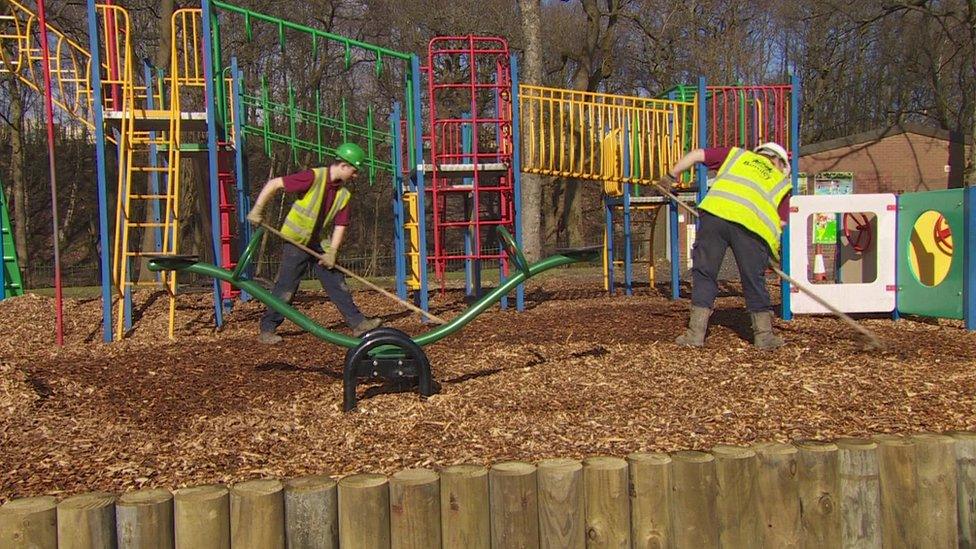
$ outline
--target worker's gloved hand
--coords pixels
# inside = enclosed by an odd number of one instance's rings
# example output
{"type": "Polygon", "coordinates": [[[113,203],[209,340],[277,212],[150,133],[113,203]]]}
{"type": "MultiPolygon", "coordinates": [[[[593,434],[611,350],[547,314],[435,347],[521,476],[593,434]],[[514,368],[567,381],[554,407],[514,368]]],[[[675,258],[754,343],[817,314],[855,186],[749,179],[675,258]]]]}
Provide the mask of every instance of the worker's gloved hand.
{"type": "Polygon", "coordinates": [[[263,206],[256,204],[250,211],[247,216],[247,220],[254,225],[257,226],[261,225],[263,221],[263,206]]]}
{"type": "Polygon", "coordinates": [[[668,172],[666,172],[662,177],[660,181],[662,185],[669,187],[674,187],[677,183],[677,179],[668,172]]]}
{"type": "Polygon", "coordinates": [[[327,269],[333,269],[336,264],[337,253],[337,249],[333,247],[329,247],[324,250],[323,255],[319,260],[319,264],[327,269]]]}

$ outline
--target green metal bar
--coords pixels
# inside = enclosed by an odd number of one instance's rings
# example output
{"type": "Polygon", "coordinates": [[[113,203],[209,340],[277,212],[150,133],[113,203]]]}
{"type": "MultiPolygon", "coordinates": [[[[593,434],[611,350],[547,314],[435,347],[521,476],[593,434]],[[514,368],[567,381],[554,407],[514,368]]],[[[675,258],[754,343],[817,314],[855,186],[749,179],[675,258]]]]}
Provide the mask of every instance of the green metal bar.
{"type": "Polygon", "coordinates": [[[295,95],[293,86],[289,84],[287,92],[288,96],[288,113],[290,138],[289,142],[293,157],[293,159],[297,164],[298,160],[297,147],[298,140],[296,136],[295,105],[295,95]]]}
{"type": "Polygon", "coordinates": [[[218,139],[222,140],[226,138],[226,129],[228,125],[227,93],[223,76],[222,59],[220,54],[221,50],[220,35],[218,15],[213,11],[211,12],[212,46],[212,56],[215,100],[213,104],[216,108],[217,119],[221,121],[220,127],[218,129],[218,139]]]}
{"type": "Polygon", "coordinates": [[[346,97],[343,96],[341,99],[341,118],[342,126],[341,131],[343,143],[349,140],[347,103],[346,97]]]}
{"type": "MultiPolygon", "coordinates": [[[[373,111],[372,105],[369,105],[367,111],[367,143],[368,157],[373,158],[375,157],[373,111]]],[[[368,176],[368,180],[371,185],[375,182],[376,170],[374,165],[370,163],[368,176]]]]}
{"type": "Polygon", "coordinates": [[[269,93],[267,79],[263,74],[261,78],[262,96],[262,105],[263,109],[262,114],[262,134],[264,138],[265,154],[270,157],[271,155],[271,143],[269,138],[270,132],[270,118],[269,101],[268,97],[269,93]]]}
{"type": "Polygon", "coordinates": [[[322,127],[321,104],[321,97],[320,90],[316,89],[315,93],[316,121],[315,123],[316,127],[316,152],[319,163],[322,163],[324,155],[322,140],[322,127]]]}
{"type": "Polygon", "coordinates": [[[250,14],[244,14],[244,22],[246,38],[248,42],[253,41],[253,31],[250,14]]]}
{"type": "Polygon", "coordinates": [[[406,107],[406,118],[407,151],[409,151],[406,156],[408,158],[406,167],[408,172],[414,168],[413,163],[409,160],[412,156],[415,150],[415,146],[414,117],[413,85],[413,81],[409,72],[405,77],[405,99],[404,103],[406,107]]]}
{"type": "MultiPolygon", "coordinates": [[[[301,109],[302,108],[295,106],[295,114],[299,122],[305,122],[311,124],[315,124],[317,119],[321,117],[323,125],[327,128],[335,129],[341,132],[345,127],[347,132],[356,135],[363,136],[367,135],[368,125],[361,125],[348,121],[343,122],[341,119],[322,116],[318,113],[301,109]]],[[[259,97],[248,95],[242,95],[243,106],[262,108],[279,111],[283,113],[287,111],[288,105],[268,101],[266,105],[263,97],[259,97]]],[[[378,136],[377,140],[383,139],[388,141],[393,135],[389,133],[378,131],[374,129],[374,133],[378,136]]]]}
{"type": "Polygon", "coordinates": [[[411,60],[411,54],[385,48],[353,39],[347,38],[310,27],[280,19],[218,0],[213,0],[212,4],[216,7],[232,13],[243,15],[246,21],[250,18],[278,25],[285,28],[309,34],[345,44],[347,47],[354,46],[382,55],[406,61],[411,60]]]}
{"type": "MultiPolygon", "coordinates": [[[[276,143],[291,146],[293,145],[290,136],[274,133],[272,133],[266,136],[268,144],[276,143]]],[[[365,159],[368,165],[372,164],[378,168],[392,173],[393,167],[390,163],[375,159],[365,159]]],[[[315,153],[318,149],[315,144],[299,140],[294,146],[300,150],[315,153]]],[[[252,126],[243,128],[245,135],[262,135],[262,131],[252,126]]],[[[330,154],[334,153],[334,149],[329,147],[323,147],[322,149],[326,154],[330,154]]]]}

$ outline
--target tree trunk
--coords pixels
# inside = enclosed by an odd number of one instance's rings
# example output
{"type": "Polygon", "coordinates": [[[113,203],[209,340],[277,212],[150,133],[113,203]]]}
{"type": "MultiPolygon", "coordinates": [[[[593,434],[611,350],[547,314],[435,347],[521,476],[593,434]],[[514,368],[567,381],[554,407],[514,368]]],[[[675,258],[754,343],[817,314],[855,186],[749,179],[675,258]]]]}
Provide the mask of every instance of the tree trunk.
{"type": "MultiPolygon", "coordinates": [[[[534,174],[524,174],[521,181],[522,207],[522,234],[523,250],[530,263],[541,258],[543,241],[542,234],[542,176],[534,174]]],[[[543,69],[540,15],[540,0],[518,0],[518,7],[520,11],[525,45],[525,63],[523,68],[524,82],[533,85],[542,85],[543,69]]]]}
{"type": "Polygon", "coordinates": [[[27,236],[28,232],[28,210],[24,164],[23,123],[23,106],[19,87],[14,77],[10,75],[10,96],[11,100],[10,115],[11,168],[13,195],[13,227],[15,246],[20,265],[27,266],[29,257],[27,236]]]}
{"type": "MultiPolygon", "coordinates": [[[[202,258],[209,258],[212,263],[216,264],[212,241],[212,231],[211,224],[220,220],[212,220],[210,216],[210,188],[208,176],[208,170],[205,159],[197,159],[192,165],[192,169],[186,171],[186,175],[181,182],[181,192],[192,189],[193,200],[188,202],[192,205],[194,216],[197,222],[193,224],[196,252],[202,258]]],[[[185,209],[180,217],[184,217],[185,209]]]]}
{"type": "Polygon", "coordinates": [[[579,247],[583,246],[586,240],[584,223],[583,208],[583,188],[584,182],[579,180],[572,180],[568,186],[566,196],[567,203],[566,214],[569,243],[569,247],[579,247]]]}

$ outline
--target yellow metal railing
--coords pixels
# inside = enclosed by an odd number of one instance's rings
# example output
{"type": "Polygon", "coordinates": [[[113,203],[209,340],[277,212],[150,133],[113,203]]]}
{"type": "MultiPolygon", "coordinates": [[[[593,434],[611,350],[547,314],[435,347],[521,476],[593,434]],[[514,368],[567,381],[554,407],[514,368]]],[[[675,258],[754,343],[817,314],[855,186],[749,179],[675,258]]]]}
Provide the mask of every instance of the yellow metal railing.
{"type": "Polygon", "coordinates": [[[695,101],[677,101],[616,95],[523,85],[519,89],[520,120],[522,148],[522,169],[526,172],[605,182],[610,192],[620,183],[647,183],[658,180],[669,167],[685,153],[686,132],[693,132],[688,141],[695,148],[697,141],[697,111],[695,101]]]}
{"type": "MultiPolygon", "coordinates": [[[[52,85],[52,103],[92,129],[92,104],[93,98],[90,81],[91,56],[87,50],[48,23],[47,27],[52,85]]],[[[43,59],[38,18],[32,9],[15,0],[6,0],[4,8],[0,8],[0,73],[13,73],[27,86],[39,93],[44,93],[43,59]]]]}

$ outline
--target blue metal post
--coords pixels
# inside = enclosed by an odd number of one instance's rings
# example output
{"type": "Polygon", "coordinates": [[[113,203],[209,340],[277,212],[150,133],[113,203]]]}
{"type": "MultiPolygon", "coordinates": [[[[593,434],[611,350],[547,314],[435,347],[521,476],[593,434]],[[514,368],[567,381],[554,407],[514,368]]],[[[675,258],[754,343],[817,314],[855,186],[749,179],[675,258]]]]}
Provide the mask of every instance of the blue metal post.
{"type": "MultiPolygon", "coordinates": [[[[237,197],[237,203],[240,251],[244,249],[253,234],[251,225],[247,220],[247,214],[251,208],[247,175],[245,170],[244,155],[245,138],[244,133],[244,121],[245,111],[243,103],[243,72],[239,70],[237,56],[232,56],[231,61],[232,89],[234,108],[234,120],[235,178],[237,197]]],[[[250,295],[242,289],[240,296],[241,300],[245,302],[250,300],[250,295]]],[[[255,262],[248,267],[248,277],[253,273],[255,262]]]]}
{"type": "MultiPolygon", "coordinates": [[[[899,232],[897,229],[900,216],[900,195],[895,194],[896,205],[895,216],[895,226],[896,228],[894,236],[895,242],[895,306],[892,312],[892,320],[900,320],[900,313],[898,308],[899,304],[900,282],[901,274],[899,268],[898,254],[901,253],[901,243],[898,236],[899,232]]],[[[964,209],[965,207],[965,198],[964,200],[964,209]]]]}
{"type": "MultiPolygon", "coordinates": [[[[467,296],[474,295],[473,279],[474,275],[473,268],[474,263],[480,263],[480,261],[475,262],[470,257],[473,253],[473,229],[470,225],[464,233],[464,248],[466,257],[465,262],[465,290],[467,296]]],[[[471,127],[466,123],[461,126],[462,151],[466,153],[470,153],[472,145],[471,136],[471,127]]],[[[469,198],[465,197],[464,208],[464,213],[465,219],[470,221],[471,211],[471,206],[469,198]]],[[[474,180],[471,178],[462,178],[462,184],[469,184],[474,180]]],[[[462,156],[462,164],[471,161],[470,156],[462,156]]],[[[470,113],[465,112],[460,116],[464,119],[470,119],[470,113]]],[[[477,290],[480,295],[480,279],[477,290]]]]}
{"type": "Polygon", "coordinates": [[[607,283],[607,288],[610,295],[615,295],[614,249],[613,211],[614,205],[614,200],[605,194],[604,199],[605,227],[605,254],[606,270],[605,274],[607,283]]]}
{"type": "MultiPolygon", "coordinates": [[[[632,296],[632,264],[631,221],[630,196],[632,185],[628,183],[623,185],[623,192],[622,203],[624,258],[624,263],[625,295],[632,296]]],[[[623,163],[622,172],[626,177],[630,177],[630,166],[631,168],[629,126],[625,123],[623,135],[623,163]]]]}
{"type": "Polygon", "coordinates": [[[393,186],[394,244],[394,254],[396,289],[398,297],[407,300],[406,268],[405,221],[403,199],[403,174],[401,142],[401,111],[402,107],[399,102],[395,102],[391,116],[392,151],[393,155],[392,163],[393,167],[392,182],[393,186]]]}
{"type": "Polygon", "coordinates": [[[669,246],[671,257],[671,300],[677,300],[680,296],[680,265],[679,216],[677,203],[673,200],[668,202],[669,246]]]}
{"type": "MultiPolygon", "coordinates": [[[[148,60],[144,60],[144,79],[146,83],[146,92],[147,108],[154,111],[153,83],[152,68],[148,60]]],[[[155,143],[156,131],[149,131],[150,142],[149,153],[150,167],[155,168],[158,166],[158,159],[157,155],[158,149],[155,143]]],[[[155,195],[159,195],[159,173],[154,169],[150,173],[150,194],[155,195]]],[[[162,228],[158,226],[154,228],[155,244],[155,249],[157,253],[161,252],[162,236],[162,228]]],[[[161,215],[158,200],[152,200],[153,223],[160,223],[161,215]]],[[[153,277],[158,281],[160,277],[160,273],[156,272],[153,277]]]]}
{"type": "MultiPolygon", "coordinates": [[[[123,306],[123,326],[125,333],[132,329],[132,287],[126,285],[127,280],[121,280],[117,282],[122,292],[123,306]]],[[[121,165],[123,158],[122,136],[118,128],[113,130],[116,146],[116,156],[119,160],[119,169],[122,169],[121,165]]],[[[123,171],[120,181],[120,186],[117,192],[124,197],[127,193],[128,179],[123,171]]],[[[132,274],[132,259],[123,253],[119,260],[127,262],[126,269],[126,273],[132,274]]],[[[120,339],[124,334],[119,334],[120,339]]]]}
{"type": "MultiPolygon", "coordinates": [[[[517,245],[521,248],[523,244],[522,236],[522,215],[521,174],[519,104],[519,85],[517,65],[517,56],[510,54],[510,64],[512,88],[511,94],[512,100],[512,128],[513,150],[512,168],[513,180],[514,224],[515,233],[514,235],[517,245]]],[[[524,296],[525,288],[523,283],[516,287],[516,310],[520,312],[525,309],[524,296]]]]}
{"type": "Polygon", "coordinates": [[[976,246],[976,209],[976,186],[967,186],[964,191],[964,232],[963,236],[964,246],[964,275],[963,298],[963,310],[966,328],[971,331],[976,329],[976,246]]]}
{"type": "MultiPolygon", "coordinates": [[[[420,87],[421,83],[419,58],[415,55],[411,58],[411,75],[413,87],[414,118],[413,122],[415,138],[414,164],[416,176],[415,180],[417,191],[419,251],[420,277],[420,284],[419,305],[422,310],[429,311],[428,280],[425,209],[425,190],[424,181],[425,175],[422,168],[424,162],[423,151],[422,124],[422,108],[420,87]]],[[[427,322],[425,316],[422,322],[427,322]]]]}
{"type": "MultiPolygon", "coordinates": [[[[792,193],[795,197],[799,190],[798,178],[800,145],[799,134],[799,123],[801,96],[800,79],[794,75],[791,79],[790,132],[791,167],[792,193]]],[[[789,283],[784,280],[780,282],[781,296],[781,315],[784,320],[792,319],[791,304],[791,289],[789,283]]],[[[781,267],[786,273],[791,274],[789,269],[791,252],[789,244],[790,232],[789,224],[783,229],[781,244],[781,267]]]]}
{"type": "MultiPolygon", "coordinates": [[[[219,266],[223,264],[221,254],[218,173],[218,161],[216,103],[215,82],[211,21],[212,11],[210,0],[202,0],[202,29],[204,42],[203,47],[204,72],[206,101],[207,132],[210,200],[211,230],[214,264],[219,266]]],[[[221,327],[223,323],[223,302],[221,294],[220,282],[214,278],[213,285],[215,320],[217,327],[221,327]]]]}
{"type": "MultiPolygon", "coordinates": [[[[6,283],[6,260],[3,239],[4,241],[2,224],[0,224],[0,301],[6,298],[6,291],[5,287],[6,283]]],[[[3,214],[3,209],[6,203],[2,184],[0,184],[0,218],[3,214]]],[[[10,255],[14,256],[13,251],[10,255]]]]}
{"type": "MultiPolygon", "coordinates": [[[[707,90],[705,77],[699,77],[697,97],[698,97],[698,109],[699,147],[705,149],[708,145],[706,96],[707,90]]],[[[696,179],[698,186],[697,198],[699,203],[704,199],[708,190],[707,185],[707,168],[701,164],[696,165],[696,179]]]]}
{"type": "MultiPolygon", "coordinates": [[[[673,200],[668,202],[667,206],[668,216],[668,233],[669,239],[668,243],[671,261],[670,262],[671,288],[671,300],[677,300],[680,296],[680,252],[679,247],[680,243],[678,235],[679,225],[679,208],[677,203],[673,200]]],[[[678,90],[673,90],[668,93],[668,100],[685,100],[683,92],[679,98],[678,90]]],[[[677,131],[678,120],[671,119],[670,126],[671,131],[677,131]]]]}
{"type": "Polygon", "coordinates": [[[110,266],[109,235],[106,171],[104,120],[101,76],[99,68],[101,67],[98,37],[98,26],[95,0],[87,0],[89,43],[91,58],[91,77],[94,109],[96,170],[98,181],[97,195],[98,199],[100,266],[102,305],[103,342],[112,342],[112,313],[111,290],[112,286],[110,266]]]}

